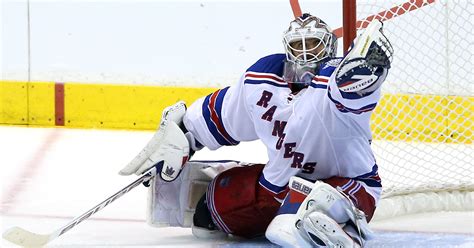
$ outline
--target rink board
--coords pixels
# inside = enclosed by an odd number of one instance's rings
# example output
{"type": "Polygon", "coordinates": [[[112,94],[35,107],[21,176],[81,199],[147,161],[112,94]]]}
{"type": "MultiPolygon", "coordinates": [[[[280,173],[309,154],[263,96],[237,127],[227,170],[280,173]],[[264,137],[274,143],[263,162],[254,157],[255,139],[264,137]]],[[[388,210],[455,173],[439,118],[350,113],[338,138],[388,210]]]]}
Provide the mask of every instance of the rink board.
{"type": "MultiPolygon", "coordinates": [[[[0,124],[13,125],[48,126],[62,126],[74,128],[126,129],[147,130],[154,130],[157,126],[163,109],[168,106],[178,101],[183,100],[189,105],[197,99],[216,90],[215,88],[174,87],[135,85],[66,83],[52,82],[36,82],[0,81],[0,124]]],[[[464,96],[449,96],[402,94],[385,94],[376,108],[372,120],[374,139],[416,141],[433,142],[472,143],[472,126],[474,107],[474,97],[464,96]]]]}

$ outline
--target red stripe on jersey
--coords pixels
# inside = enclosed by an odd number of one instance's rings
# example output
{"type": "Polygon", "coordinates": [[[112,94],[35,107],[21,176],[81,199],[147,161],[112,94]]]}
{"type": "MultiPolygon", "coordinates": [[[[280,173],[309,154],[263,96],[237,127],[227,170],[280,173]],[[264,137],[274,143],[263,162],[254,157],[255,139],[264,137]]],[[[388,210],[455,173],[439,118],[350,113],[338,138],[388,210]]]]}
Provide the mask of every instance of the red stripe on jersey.
{"type": "Polygon", "coordinates": [[[282,79],[276,76],[272,75],[264,75],[251,73],[247,73],[246,76],[251,77],[265,79],[270,79],[283,83],[284,83],[286,82],[282,79]]]}
{"type": "Polygon", "coordinates": [[[230,141],[230,135],[226,132],[225,128],[221,125],[219,116],[218,115],[215,107],[216,101],[216,99],[218,95],[221,90],[218,90],[211,95],[209,103],[211,118],[218,130],[221,135],[225,138],[228,143],[232,144],[233,142],[230,141]]]}
{"type": "Polygon", "coordinates": [[[317,76],[314,78],[316,82],[320,82],[327,83],[329,82],[329,79],[325,77],[317,76]]]}

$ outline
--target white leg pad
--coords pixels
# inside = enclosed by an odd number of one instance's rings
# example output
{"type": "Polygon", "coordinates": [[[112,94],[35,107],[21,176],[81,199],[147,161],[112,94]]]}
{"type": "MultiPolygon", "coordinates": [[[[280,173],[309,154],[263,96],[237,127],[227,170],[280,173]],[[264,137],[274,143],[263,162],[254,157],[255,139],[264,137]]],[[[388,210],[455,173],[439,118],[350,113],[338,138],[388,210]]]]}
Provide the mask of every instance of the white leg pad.
{"type": "Polygon", "coordinates": [[[282,214],[276,216],[272,221],[266,231],[265,235],[268,240],[283,247],[310,247],[313,245],[306,240],[298,233],[299,231],[295,228],[296,216],[293,214],[282,214]]]}
{"type": "Polygon", "coordinates": [[[346,210],[352,208],[352,202],[341,194],[341,193],[331,186],[327,184],[320,181],[317,181],[313,186],[312,190],[303,202],[298,210],[297,215],[299,219],[304,219],[305,216],[312,212],[317,211],[326,214],[337,222],[340,223],[344,223],[350,220],[350,218],[346,210]]]}
{"type": "Polygon", "coordinates": [[[236,166],[240,166],[239,162],[232,161],[228,162],[212,161],[203,162],[197,161],[190,161],[185,165],[177,179],[171,182],[167,182],[156,176],[151,182],[148,193],[147,214],[147,223],[152,226],[157,227],[177,226],[184,227],[191,227],[196,205],[199,200],[205,193],[208,185],[215,175],[225,170],[236,166]]]}
{"type": "MultiPolygon", "coordinates": [[[[353,223],[357,232],[351,232],[353,238],[362,244],[366,240],[371,238],[372,233],[368,226],[364,213],[355,207],[355,206],[344,193],[321,181],[317,181],[310,192],[301,205],[296,215],[297,221],[297,226],[303,236],[307,239],[314,240],[310,235],[317,235],[323,228],[315,224],[313,219],[317,220],[321,219],[324,224],[332,226],[331,231],[341,232],[345,233],[343,229],[346,225],[353,223]],[[309,227],[313,226],[312,229],[306,230],[305,223],[309,227]],[[316,230],[313,234],[309,234],[312,230],[316,230]],[[340,226],[337,229],[334,223],[340,226]],[[331,222],[328,222],[327,218],[331,219],[331,222]]],[[[340,235],[321,237],[321,240],[327,239],[327,242],[334,244],[348,244],[343,239],[350,236],[340,234],[340,235]]]]}
{"type": "Polygon", "coordinates": [[[351,247],[360,247],[360,245],[353,240],[341,227],[338,223],[331,218],[324,214],[320,212],[312,212],[304,219],[296,224],[300,226],[299,230],[304,230],[305,236],[311,240],[313,244],[321,246],[344,248],[351,247]]]}

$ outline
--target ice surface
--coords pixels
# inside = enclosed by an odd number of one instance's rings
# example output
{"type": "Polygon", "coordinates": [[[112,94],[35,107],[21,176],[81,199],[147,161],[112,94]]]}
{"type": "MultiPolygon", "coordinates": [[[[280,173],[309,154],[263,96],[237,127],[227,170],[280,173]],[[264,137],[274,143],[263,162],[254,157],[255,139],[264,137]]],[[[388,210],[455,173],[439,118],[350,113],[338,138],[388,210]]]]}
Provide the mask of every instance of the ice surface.
{"type": "MultiPolygon", "coordinates": [[[[0,225],[2,233],[12,226],[19,226],[35,233],[48,234],[70,221],[131,182],[132,178],[119,176],[118,172],[147,142],[154,133],[150,132],[79,130],[72,129],[9,127],[0,127],[0,178],[1,184],[0,225]]],[[[105,246],[122,247],[273,247],[270,243],[263,238],[252,240],[244,240],[235,238],[222,240],[200,240],[193,237],[190,230],[186,228],[152,228],[145,223],[146,188],[138,187],[62,236],[50,243],[49,247],[101,247],[105,246]]],[[[460,213],[435,213],[413,216],[407,216],[372,224],[376,231],[376,238],[368,243],[366,247],[474,247],[474,228],[472,212],[460,213]]],[[[236,147],[228,147],[214,152],[206,150],[197,153],[194,159],[231,159],[264,163],[266,159],[265,149],[258,142],[249,142],[236,147]]],[[[10,243],[2,239],[0,247],[16,247],[10,243]]]]}

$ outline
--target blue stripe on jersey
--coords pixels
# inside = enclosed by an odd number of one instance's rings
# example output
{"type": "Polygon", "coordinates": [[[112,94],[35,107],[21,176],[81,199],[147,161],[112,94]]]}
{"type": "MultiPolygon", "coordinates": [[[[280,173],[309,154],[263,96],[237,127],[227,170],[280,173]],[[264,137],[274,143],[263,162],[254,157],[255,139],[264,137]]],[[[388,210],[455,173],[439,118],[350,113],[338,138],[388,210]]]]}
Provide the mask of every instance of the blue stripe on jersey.
{"type": "Polygon", "coordinates": [[[327,94],[329,98],[335,105],[340,112],[346,113],[351,112],[349,113],[360,114],[366,112],[372,111],[376,107],[377,103],[370,104],[357,109],[353,109],[345,106],[341,103],[333,98],[332,97],[330,93],[331,89],[329,86],[328,94],[327,94]]]}
{"type": "Polygon", "coordinates": [[[378,167],[376,163],[372,168],[372,171],[370,172],[356,177],[355,180],[363,182],[367,185],[371,187],[382,187],[381,180],[378,174],[378,167]]]}
{"type": "Polygon", "coordinates": [[[259,184],[266,188],[268,190],[275,194],[279,194],[280,193],[286,189],[286,186],[278,186],[271,183],[265,178],[263,172],[259,179],[259,184]]]}
{"type": "Polygon", "coordinates": [[[239,142],[235,140],[225,131],[221,116],[222,106],[223,99],[229,87],[223,89],[209,95],[205,99],[202,106],[202,111],[204,119],[208,128],[210,132],[219,144],[224,146],[235,145],[239,144],[239,142]],[[217,93],[215,101],[211,105],[211,97],[217,93]],[[212,118],[211,111],[217,115],[217,120],[212,118]],[[220,125],[221,131],[219,128],[220,125]]]}
{"type": "Polygon", "coordinates": [[[223,126],[221,115],[222,109],[222,105],[224,97],[229,88],[230,87],[226,87],[222,89],[221,89],[218,94],[216,100],[215,106],[214,106],[216,111],[218,115],[220,124],[223,126]]]}
{"type": "Polygon", "coordinates": [[[262,84],[267,84],[278,87],[286,88],[290,87],[286,84],[286,85],[274,83],[274,82],[266,80],[256,80],[246,79],[244,82],[244,84],[255,84],[253,85],[262,84]]]}
{"type": "Polygon", "coordinates": [[[311,82],[310,87],[314,88],[323,89],[327,89],[328,87],[328,85],[319,84],[313,83],[312,84],[311,82]]]}
{"type": "Polygon", "coordinates": [[[339,64],[341,60],[340,58],[335,58],[337,59],[332,59],[325,62],[321,65],[321,69],[319,70],[318,75],[322,76],[329,77],[332,75],[339,64]]]}
{"type": "Polygon", "coordinates": [[[364,174],[358,176],[358,177],[362,177],[363,178],[372,176],[378,174],[378,166],[376,163],[372,168],[371,172],[364,174]]]}

